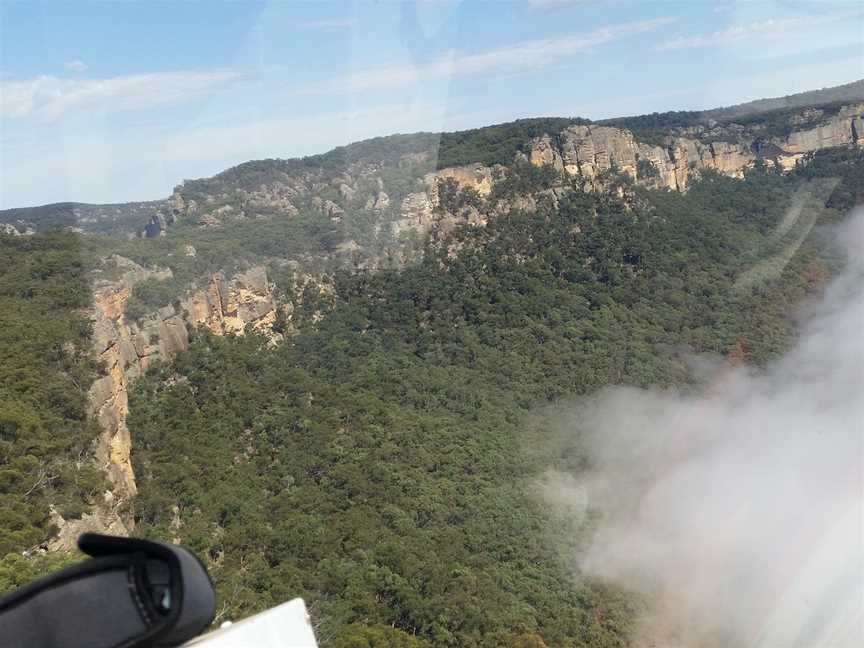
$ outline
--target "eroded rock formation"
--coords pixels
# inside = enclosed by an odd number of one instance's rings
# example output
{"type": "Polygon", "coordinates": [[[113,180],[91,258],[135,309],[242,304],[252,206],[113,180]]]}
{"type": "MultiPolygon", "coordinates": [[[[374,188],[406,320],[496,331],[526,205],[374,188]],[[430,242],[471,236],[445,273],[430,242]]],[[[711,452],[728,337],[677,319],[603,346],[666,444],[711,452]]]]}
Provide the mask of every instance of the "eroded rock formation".
{"type": "Polygon", "coordinates": [[[247,325],[261,331],[269,330],[276,319],[276,303],[271,286],[268,281],[266,271],[263,267],[254,267],[227,280],[222,271],[212,275],[208,284],[204,289],[192,292],[182,301],[182,308],[186,311],[188,323],[196,327],[205,327],[217,335],[230,334],[243,334],[247,325]]]}
{"type": "Polygon", "coordinates": [[[94,283],[93,344],[96,355],[103,363],[106,374],[94,382],[89,391],[89,402],[92,413],[103,431],[97,447],[97,458],[105,469],[111,483],[121,498],[133,496],[137,491],[130,459],[131,443],[125,421],[128,410],[128,381],[140,375],[155,359],[169,359],[188,346],[188,335],[184,322],[170,305],[146,317],[139,323],[126,321],[125,308],[135,284],[148,279],[166,279],[171,277],[171,271],[166,269],[147,269],[127,259],[115,256],[112,260],[121,276],[116,281],[98,280],[94,283]]]}
{"type": "MultiPolygon", "coordinates": [[[[129,410],[128,391],[130,382],[141,375],[157,360],[169,361],[189,346],[189,327],[204,327],[216,334],[244,334],[247,324],[259,330],[268,330],[277,319],[276,302],[264,268],[254,267],[227,280],[221,272],[213,275],[205,289],[190,291],[182,301],[180,309],[166,305],[133,322],[126,315],[126,305],[136,284],[147,279],[169,279],[171,270],[145,268],[127,259],[115,255],[109,261],[120,277],[110,280],[97,280],[94,284],[93,345],[96,355],[103,363],[106,373],[94,382],[89,391],[89,406],[102,431],[97,446],[96,455],[111,484],[112,509],[136,494],[137,489],[130,456],[132,445],[126,419],[129,410]]],[[[83,520],[91,527],[116,530],[127,527],[130,520],[121,520],[107,509],[97,508],[83,520]]],[[[63,538],[73,532],[58,523],[63,538]]]]}
{"type": "MultiPolygon", "coordinates": [[[[730,141],[715,139],[705,141],[692,137],[668,136],[663,146],[639,142],[629,130],[609,126],[580,125],[567,128],[556,135],[545,135],[532,141],[528,158],[532,164],[539,166],[548,165],[573,177],[583,178],[585,189],[596,189],[603,183],[598,181],[606,172],[615,171],[625,174],[648,186],[684,190],[701,169],[709,169],[738,178],[761,157],[769,164],[775,164],[786,170],[792,168],[805,155],[826,148],[842,146],[861,146],[864,142],[864,103],[841,108],[838,114],[811,128],[793,131],[787,137],[773,137],[761,142],[758,133],[745,133],[733,128],[719,131],[720,135],[735,138],[730,141]]],[[[712,138],[719,133],[709,132],[712,138]]]]}

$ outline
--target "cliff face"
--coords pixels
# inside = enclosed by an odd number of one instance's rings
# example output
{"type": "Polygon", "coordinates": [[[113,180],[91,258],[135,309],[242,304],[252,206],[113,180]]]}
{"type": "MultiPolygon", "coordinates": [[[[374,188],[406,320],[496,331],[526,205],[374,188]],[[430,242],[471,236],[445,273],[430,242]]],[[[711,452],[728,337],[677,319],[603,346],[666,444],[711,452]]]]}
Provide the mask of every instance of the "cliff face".
{"type": "MultiPolygon", "coordinates": [[[[226,186],[217,194],[191,194],[180,187],[154,214],[144,229],[147,236],[161,235],[179,218],[194,218],[204,227],[218,227],[227,220],[263,217],[295,217],[301,208],[313,209],[339,225],[359,211],[374,216],[376,237],[386,224],[399,259],[399,240],[437,230],[445,233],[461,223],[483,226],[489,212],[467,204],[449,211],[442,207],[441,186],[451,182],[483,201],[491,200],[495,183],[507,175],[508,167],[474,164],[434,170],[429,154],[404,154],[390,171],[369,160],[354,161],[336,174],[313,169],[293,174],[273,174],[257,186],[226,186]]],[[[103,429],[97,454],[120,500],[131,498],[137,492],[130,457],[131,442],[126,424],[129,381],[142,374],[154,360],[169,360],[188,347],[189,327],[203,327],[218,335],[243,333],[247,326],[270,333],[278,315],[276,300],[264,269],[257,266],[229,278],[222,272],[213,273],[202,288],[189,291],[177,310],[169,304],[133,323],[125,317],[125,307],[136,282],[171,277],[170,269],[146,269],[126,259],[114,257],[119,279],[98,281],[94,287],[94,348],[107,371],[90,389],[90,408],[103,429]]],[[[680,129],[666,137],[662,145],[640,142],[631,130],[603,125],[575,125],[531,140],[524,158],[537,166],[549,165],[587,190],[603,189],[607,172],[618,171],[647,186],[684,190],[703,168],[738,177],[761,156],[767,162],[789,170],[805,155],[827,147],[864,145],[864,103],[845,107],[829,118],[818,111],[803,112],[792,121],[801,127],[782,137],[767,137],[738,125],[680,129]]],[[[534,210],[540,200],[558,201],[571,188],[565,184],[542,195],[514,196],[497,203],[492,213],[504,213],[512,209],[534,210]]],[[[367,252],[353,240],[340,244],[333,255],[367,252]]],[[[365,267],[375,267],[376,257],[372,254],[365,267]]]]}
{"type": "Polygon", "coordinates": [[[469,187],[482,197],[488,196],[492,190],[494,179],[494,169],[478,164],[464,166],[450,167],[442,169],[424,179],[428,191],[432,192],[436,191],[438,183],[447,180],[452,180],[462,187],[469,187]]]}
{"type": "MultiPolygon", "coordinates": [[[[335,258],[343,254],[359,267],[374,268],[384,259],[404,261],[411,257],[403,244],[434,229],[445,231],[461,223],[482,225],[485,220],[469,208],[452,213],[440,208],[439,191],[442,184],[452,182],[462,189],[470,188],[479,200],[499,200],[493,188],[521,158],[538,166],[549,165],[564,175],[561,187],[576,186],[593,192],[610,188],[609,172],[623,173],[644,186],[684,191],[703,169],[739,177],[759,159],[788,171],[806,155],[828,147],[861,145],[864,140],[864,103],[838,108],[813,108],[760,121],[719,123],[709,118],[696,125],[670,127],[650,138],[619,126],[599,124],[575,125],[530,139],[508,164],[486,165],[478,163],[436,169],[436,149],[401,153],[384,148],[319,164],[285,160],[273,160],[249,163],[210,178],[181,184],[148,225],[147,235],[163,234],[177,219],[209,228],[251,219],[294,218],[301,214],[316,214],[334,227],[337,241],[329,253],[335,258]]],[[[233,312],[235,306],[219,301],[222,279],[209,289],[205,303],[193,304],[196,319],[203,322],[220,309],[233,312]]],[[[524,197],[528,206],[536,197],[524,197]]],[[[507,204],[494,211],[507,211],[507,204]]]]}
{"type": "Polygon", "coordinates": [[[205,327],[217,335],[230,334],[243,334],[246,326],[250,325],[257,330],[265,331],[271,328],[277,317],[276,302],[264,268],[256,267],[227,280],[222,272],[212,275],[206,289],[193,292],[182,302],[182,308],[187,312],[187,320],[193,327],[205,327]]]}
{"type": "Polygon", "coordinates": [[[130,457],[131,441],[126,422],[128,411],[128,385],[154,362],[160,360],[169,361],[189,347],[189,327],[204,327],[218,335],[231,333],[242,335],[247,324],[259,329],[269,329],[276,320],[276,302],[264,268],[256,267],[227,280],[221,272],[210,277],[209,283],[204,289],[191,291],[182,302],[179,311],[169,304],[134,322],[125,317],[126,306],[135,284],[148,279],[165,279],[171,276],[171,270],[145,268],[127,259],[115,256],[111,259],[119,272],[119,278],[111,280],[97,280],[94,285],[93,332],[93,346],[98,358],[103,361],[106,373],[91,386],[89,394],[90,409],[102,429],[96,454],[112,485],[114,501],[122,502],[134,496],[137,490],[130,457]]]}
{"type": "Polygon", "coordinates": [[[166,269],[146,269],[127,259],[114,256],[113,260],[121,274],[119,279],[111,281],[101,280],[94,284],[93,343],[95,352],[108,372],[91,386],[89,400],[92,413],[99,422],[102,432],[97,451],[97,456],[115,489],[121,497],[129,497],[137,493],[130,458],[131,443],[125,421],[128,410],[127,382],[140,375],[154,360],[171,358],[188,346],[188,336],[185,324],[170,305],[143,319],[140,324],[127,322],[124,316],[126,304],[136,284],[147,279],[165,279],[171,277],[171,271],[166,269]]]}
{"type": "Polygon", "coordinates": [[[604,173],[614,169],[631,177],[647,186],[684,190],[701,169],[711,169],[737,178],[757,161],[757,148],[763,149],[761,155],[768,164],[776,164],[785,169],[793,168],[804,155],[826,148],[842,146],[859,146],[864,144],[864,103],[842,108],[838,114],[811,128],[793,131],[786,137],[761,138],[757,128],[750,132],[735,127],[702,133],[714,137],[718,135],[730,137],[730,141],[717,140],[705,141],[693,137],[669,136],[663,146],[638,142],[631,131],[609,126],[572,126],[555,136],[549,135],[534,139],[530,147],[529,159],[534,166],[550,165],[557,170],[582,179],[586,189],[598,189],[598,180],[604,173]]]}
{"type": "MultiPolygon", "coordinates": [[[[76,205],[49,210],[51,218],[68,218],[95,231],[123,232],[132,221],[139,236],[165,236],[178,220],[202,228],[218,228],[238,220],[252,227],[255,220],[317,216],[324,225],[340,235],[314,259],[362,268],[410,262],[413,252],[407,244],[431,232],[444,234],[461,225],[485,226],[487,219],[516,210],[531,212],[550,202],[553,208],[570,192],[578,190],[609,191],[609,172],[623,173],[644,186],[684,191],[704,168],[738,178],[759,159],[788,171],[810,153],[829,147],[864,146],[864,104],[853,104],[830,113],[820,109],[803,110],[788,118],[787,128],[770,130],[758,121],[748,125],[714,122],[672,129],[648,143],[626,128],[600,124],[575,125],[525,141],[511,162],[552,167],[562,175],[548,188],[528,194],[495,190],[514,168],[511,163],[490,165],[475,163],[436,169],[436,149],[346,158],[336,164],[291,164],[287,161],[265,161],[177,187],[168,200],[118,206],[85,213],[76,205]],[[453,185],[464,192],[454,199],[453,185]]],[[[278,319],[290,334],[295,307],[302,302],[304,289],[312,284],[324,297],[332,288],[302,255],[282,261],[294,271],[295,293],[289,304],[279,304],[264,268],[257,266],[229,277],[222,270],[198,281],[176,305],[166,305],[133,322],[125,313],[134,285],[146,280],[171,278],[171,269],[145,268],[121,256],[111,258],[112,276],[94,282],[93,346],[106,371],[90,388],[89,407],[102,428],[96,454],[112,485],[105,506],[68,525],[58,518],[60,541],[72,543],[80,530],[122,532],[130,522],[117,515],[118,505],[135,496],[137,488],[130,457],[132,443],[127,425],[129,383],[158,361],[169,361],[188,348],[192,328],[206,329],[217,335],[242,334],[249,328],[266,333],[276,343],[283,335],[272,330],[278,319]]],[[[0,223],[0,233],[27,233],[24,227],[0,223]]],[[[195,247],[186,244],[185,254],[195,256],[195,247]]]]}
{"type": "Polygon", "coordinates": [[[783,148],[790,153],[800,153],[809,152],[823,148],[851,144],[861,144],[864,137],[864,104],[854,104],[842,108],[836,117],[814,128],[793,132],[783,141],[783,148]]]}

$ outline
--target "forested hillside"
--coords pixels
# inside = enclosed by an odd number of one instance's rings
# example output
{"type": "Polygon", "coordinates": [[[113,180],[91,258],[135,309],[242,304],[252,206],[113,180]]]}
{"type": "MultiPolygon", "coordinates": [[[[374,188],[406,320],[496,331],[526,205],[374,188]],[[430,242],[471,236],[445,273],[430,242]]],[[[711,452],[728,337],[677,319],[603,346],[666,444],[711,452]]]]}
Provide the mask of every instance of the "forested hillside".
{"type": "Polygon", "coordinates": [[[82,311],[91,301],[88,273],[91,259],[83,253],[80,239],[74,234],[60,233],[26,237],[0,236],[0,502],[0,567],[0,591],[25,583],[44,567],[22,560],[19,551],[39,549],[54,532],[51,508],[67,518],[79,518],[105,490],[104,478],[92,459],[92,442],[99,432],[96,423],[88,419],[86,393],[97,369],[90,356],[89,322],[82,311]]]}
{"type": "Polygon", "coordinates": [[[306,598],[323,648],[627,646],[646,602],[631,593],[588,577],[575,567],[601,510],[582,518],[552,507],[542,498],[549,470],[579,478],[591,465],[577,438],[563,438],[546,423],[563,401],[614,385],[704,388],[704,373],[693,371],[693,354],[706,354],[722,366],[746,364],[758,372],[795,338],[794,310],[835,272],[838,262],[822,231],[864,200],[864,106],[835,104],[855,87],[817,95],[804,113],[794,97],[768,114],[674,112],[592,123],[578,118],[529,119],[456,133],[399,135],[371,139],[307,158],[245,162],[212,177],[180,183],[169,200],[104,206],[70,203],[0,212],[0,329],[0,592],[75,556],[52,552],[86,526],[106,530],[106,519],[134,533],[188,545],[204,558],[219,592],[218,621],[242,617],[299,595],[306,598]]]}
{"type": "Polygon", "coordinates": [[[484,228],[464,227],[445,245],[431,241],[422,262],[402,271],[338,273],[335,303],[322,304],[324,319],[304,322],[294,342],[271,350],[262,337],[222,338],[198,334],[188,353],[135,384],[129,421],[136,443],[133,455],[140,488],[136,511],[139,532],[183,541],[208,558],[228,618],[247,614],[299,593],[310,603],[322,643],[340,646],[375,645],[369,637],[386,635],[383,645],[496,646],[624,646],[640,601],[571,571],[585,529],[543,507],[536,495],[545,470],[552,467],[578,475],[585,462],[578,448],[555,439],[531,413],[567,395],[588,393],[606,384],[689,386],[694,379],[680,350],[712,352],[759,364],[783,349],[792,335],[788,312],[831,269],[812,236],[779,275],[742,290],[735,283],[744,271],[782,246],[773,233],[801,180],[757,168],[740,181],[710,174],[685,194],[643,191],[635,208],[607,196],[576,194],[552,208],[493,220],[484,228]]]}

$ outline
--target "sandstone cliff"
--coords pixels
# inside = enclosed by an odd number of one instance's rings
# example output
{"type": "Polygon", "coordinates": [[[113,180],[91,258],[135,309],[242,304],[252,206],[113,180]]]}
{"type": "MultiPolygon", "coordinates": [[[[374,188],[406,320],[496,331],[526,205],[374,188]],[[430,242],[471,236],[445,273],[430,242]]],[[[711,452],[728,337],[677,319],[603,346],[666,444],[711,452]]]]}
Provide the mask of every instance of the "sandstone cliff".
{"type": "Polygon", "coordinates": [[[275,298],[263,267],[254,267],[228,280],[221,271],[211,276],[208,284],[204,289],[191,292],[182,302],[182,309],[187,312],[186,319],[193,327],[205,327],[217,335],[230,334],[238,334],[242,335],[247,324],[257,330],[265,331],[271,328],[277,317],[275,298]]]}
{"type": "Polygon", "coordinates": [[[662,146],[639,142],[630,130],[608,126],[582,125],[569,127],[556,135],[545,135],[532,141],[528,158],[535,166],[549,165],[573,178],[581,179],[586,189],[596,189],[603,183],[598,181],[605,173],[616,170],[647,186],[684,190],[701,169],[709,169],[738,178],[761,157],[769,164],[775,164],[787,171],[807,154],[826,148],[844,146],[861,146],[864,142],[864,104],[855,104],[841,109],[837,114],[809,128],[793,131],[786,137],[761,138],[758,127],[748,130],[737,127],[708,131],[701,129],[693,133],[705,135],[706,139],[670,135],[662,146]],[[730,141],[710,139],[718,135],[736,137],[730,141]]]}
{"type": "MultiPolygon", "coordinates": [[[[364,227],[364,241],[352,234],[336,245],[332,255],[350,257],[358,267],[376,267],[384,260],[412,258],[402,244],[435,229],[446,231],[461,223],[481,225],[486,221],[469,208],[453,213],[441,209],[438,193],[441,183],[453,182],[484,200],[495,199],[494,186],[509,173],[507,164],[486,166],[478,163],[435,169],[435,149],[425,151],[345,159],[344,164],[305,164],[275,160],[250,163],[211,178],[180,185],[152,226],[159,234],[176,219],[186,219],[208,228],[247,218],[296,218],[303,210],[318,214],[345,231],[364,227]]],[[[644,186],[684,191],[703,169],[739,177],[759,159],[788,171],[807,155],[824,148],[861,145],[864,140],[864,103],[832,109],[814,108],[775,118],[773,130],[763,122],[721,123],[711,119],[696,125],[669,128],[662,138],[645,141],[626,128],[601,124],[579,124],[533,138],[513,160],[524,159],[538,166],[549,165],[563,175],[562,189],[570,185],[591,191],[611,188],[609,178],[613,172],[625,174],[644,186]],[[784,130],[784,136],[771,135],[784,130]]],[[[529,208],[539,197],[527,196],[495,208],[499,214],[524,203],[529,208]]],[[[211,290],[210,307],[216,303],[214,286],[211,290]]]]}
{"type": "Polygon", "coordinates": [[[124,316],[126,304],[136,284],[147,279],[165,279],[171,277],[171,271],[166,269],[147,269],[127,259],[115,256],[111,259],[121,276],[115,280],[98,280],[94,283],[93,342],[95,352],[104,365],[106,373],[92,385],[89,394],[90,408],[103,431],[96,453],[116,491],[123,499],[136,493],[135,481],[130,460],[130,440],[125,421],[128,410],[127,382],[139,375],[156,359],[169,359],[188,346],[188,334],[183,321],[170,305],[143,319],[141,323],[129,323],[124,316]]]}
{"type": "Polygon", "coordinates": [[[97,445],[96,455],[112,486],[104,509],[95,510],[70,527],[60,519],[55,520],[61,530],[58,542],[62,543],[83,530],[107,530],[120,532],[131,524],[131,520],[120,520],[115,509],[136,494],[137,489],[130,456],[132,443],[127,425],[129,384],[156,361],[169,361],[188,348],[190,327],[204,327],[216,334],[243,334],[247,325],[267,331],[277,319],[276,300],[264,269],[256,266],[227,280],[221,272],[211,276],[206,288],[189,290],[179,309],[167,304],[137,321],[130,321],[126,316],[126,305],[136,284],[144,280],[171,278],[171,270],[145,268],[125,258],[114,256],[105,262],[116,278],[98,279],[94,282],[93,345],[96,355],[103,363],[105,374],[94,382],[89,391],[89,403],[92,414],[100,424],[101,432],[97,445]]]}

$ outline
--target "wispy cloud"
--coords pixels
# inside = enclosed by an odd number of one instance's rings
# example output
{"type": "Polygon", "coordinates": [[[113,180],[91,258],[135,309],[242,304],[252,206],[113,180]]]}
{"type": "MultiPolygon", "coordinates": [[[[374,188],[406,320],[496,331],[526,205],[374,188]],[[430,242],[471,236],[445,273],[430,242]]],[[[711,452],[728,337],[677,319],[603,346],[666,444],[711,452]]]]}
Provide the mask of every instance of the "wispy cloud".
{"type": "Polygon", "coordinates": [[[129,75],[100,79],[65,79],[52,76],[41,76],[26,80],[0,82],[0,118],[31,118],[44,121],[53,121],[69,111],[77,109],[87,109],[113,112],[149,108],[154,106],[180,103],[224,89],[242,78],[239,73],[228,70],[188,71],[129,75]]]}
{"type": "Polygon", "coordinates": [[[850,20],[861,20],[864,16],[864,11],[859,10],[837,12],[816,16],[799,16],[754,22],[748,24],[735,26],[709,33],[679,37],[657,45],[655,49],[662,51],[678,50],[687,48],[721,46],[750,39],[763,38],[776,38],[794,33],[797,37],[802,34],[807,35],[808,31],[815,27],[850,20]]]}
{"type": "Polygon", "coordinates": [[[330,19],[328,20],[319,20],[299,22],[296,26],[299,28],[309,30],[327,30],[348,29],[356,26],[358,21],[355,19],[330,19]]]}
{"type": "Polygon", "coordinates": [[[88,68],[87,64],[80,60],[72,60],[70,61],[64,62],[64,67],[75,72],[85,72],[88,68]]]}
{"type": "Polygon", "coordinates": [[[408,63],[366,69],[344,76],[307,86],[302,92],[313,94],[333,94],[350,93],[379,88],[390,88],[418,82],[458,76],[470,76],[504,70],[509,71],[521,71],[553,65],[565,58],[629,36],[653,30],[675,20],[665,17],[648,20],[611,25],[583,34],[525,42],[472,54],[452,52],[430,63],[419,65],[408,63]]]}
{"type": "MultiPolygon", "coordinates": [[[[34,134],[29,140],[0,141],[1,160],[16,162],[6,164],[0,174],[0,209],[70,200],[89,202],[119,202],[154,199],[167,196],[180,179],[209,176],[247,160],[308,155],[371,137],[401,132],[453,130],[479,126],[491,118],[488,113],[454,115],[448,103],[419,101],[397,102],[347,110],[334,109],[255,120],[238,118],[234,115],[184,123],[179,129],[145,124],[138,128],[108,131],[101,122],[87,130],[70,129],[59,143],[50,129],[27,129],[34,134]]],[[[492,120],[504,121],[504,115],[493,115],[492,120]]]]}

